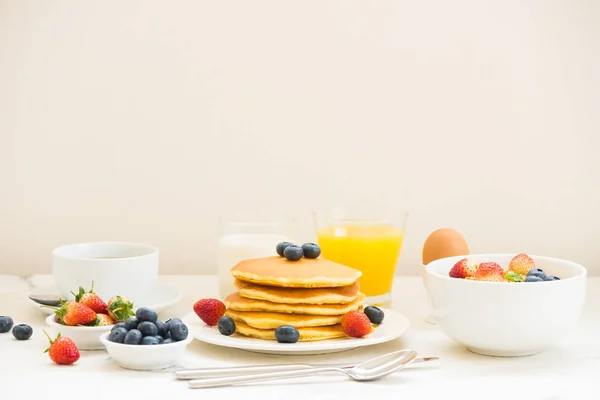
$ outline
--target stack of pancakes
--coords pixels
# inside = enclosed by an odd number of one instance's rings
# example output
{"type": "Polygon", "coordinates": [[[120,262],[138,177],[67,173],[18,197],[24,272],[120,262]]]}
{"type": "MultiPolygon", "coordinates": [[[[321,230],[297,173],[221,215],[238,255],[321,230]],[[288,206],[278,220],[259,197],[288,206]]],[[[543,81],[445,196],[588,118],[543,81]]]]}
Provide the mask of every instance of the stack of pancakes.
{"type": "Polygon", "coordinates": [[[289,261],[283,257],[276,256],[242,261],[231,269],[238,291],[229,295],[224,301],[227,308],[226,315],[235,321],[237,334],[260,339],[275,340],[275,329],[282,325],[290,325],[296,328],[300,335],[299,341],[313,341],[337,338],[346,336],[340,325],[341,319],[345,313],[362,308],[365,297],[360,291],[358,280],[362,272],[321,258],[313,259],[303,258],[298,261],[289,261]]]}

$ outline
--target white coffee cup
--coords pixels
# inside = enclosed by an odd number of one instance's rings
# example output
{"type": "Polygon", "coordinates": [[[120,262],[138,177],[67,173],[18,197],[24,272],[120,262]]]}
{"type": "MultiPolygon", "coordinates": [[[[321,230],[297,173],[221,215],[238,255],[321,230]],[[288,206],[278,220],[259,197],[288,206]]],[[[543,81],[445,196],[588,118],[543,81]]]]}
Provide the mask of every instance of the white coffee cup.
{"type": "Polygon", "coordinates": [[[157,248],[143,244],[116,242],[92,242],[67,245],[56,248],[53,252],[53,273],[54,279],[59,289],[67,299],[72,297],[71,291],[77,293],[79,286],[89,290],[93,281],[95,292],[107,302],[111,297],[118,295],[127,297],[133,302],[146,301],[148,295],[157,282],[159,267],[159,252],[157,248]]]}

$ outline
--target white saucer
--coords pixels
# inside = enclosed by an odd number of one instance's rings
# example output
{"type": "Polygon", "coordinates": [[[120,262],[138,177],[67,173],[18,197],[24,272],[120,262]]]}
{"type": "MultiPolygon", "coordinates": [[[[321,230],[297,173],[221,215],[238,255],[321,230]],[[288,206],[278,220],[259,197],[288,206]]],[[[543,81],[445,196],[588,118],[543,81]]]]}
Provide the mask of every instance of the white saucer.
{"type": "Polygon", "coordinates": [[[401,314],[392,310],[381,308],[385,313],[385,318],[382,324],[371,334],[363,338],[351,338],[335,339],[311,342],[300,342],[292,344],[285,344],[274,341],[249,338],[237,335],[227,336],[220,334],[217,328],[208,326],[193,312],[187,315],[183,319],[193,337],[200,341],[214,345],[267,354],[288,355],[315,355],[333,353],[350,350],[360,347],[379,344],[391,341],[401,337],[410,326],[410,322],[408,318],[401,314]]]}
{"type": "MultiPolygon", "coordinates": [[[[177,303],[181,300],[182,296],[180,292],[177,289],[159,284],[157,284],[152,291],[148,294],[147,299],[133,303],[136,308],[142,307],[147,307],[159,312],[160,312],[167,307],[177,303]]],[[[30,296],[39,297],[43,297],[47,296],[54,297],[63,297],[57,286],[47,286],[45,287],[38,287],[32,290],[29,294],[30,296]]],[[[36,308],[49,315],[55,312],[53,309],[44,307],[38,303],[30,299],[27,300],[36,308]]]]}

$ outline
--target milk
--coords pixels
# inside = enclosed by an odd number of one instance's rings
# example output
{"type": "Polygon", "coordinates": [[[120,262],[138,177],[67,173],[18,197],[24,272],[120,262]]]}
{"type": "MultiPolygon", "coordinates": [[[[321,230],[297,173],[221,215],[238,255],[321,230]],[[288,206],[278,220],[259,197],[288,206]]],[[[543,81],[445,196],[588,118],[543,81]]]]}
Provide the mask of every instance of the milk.
{"type": "Polygon", "coordinates": [[[228,295],[236,291],[236,289],[233,284],[234,279],[231,274],[231,268],[241,261],[253,258],[259,258],[277,255],[276,251],[276,247],[279,242],[287,241],[291,241],[289,237],[281,234],[265,233],[244,233],[242,234],[229,234],[221,237],[218,243],[217,253],[218,261],[218,269],[219,291],[221,298],[225,298],[228,295]]]}

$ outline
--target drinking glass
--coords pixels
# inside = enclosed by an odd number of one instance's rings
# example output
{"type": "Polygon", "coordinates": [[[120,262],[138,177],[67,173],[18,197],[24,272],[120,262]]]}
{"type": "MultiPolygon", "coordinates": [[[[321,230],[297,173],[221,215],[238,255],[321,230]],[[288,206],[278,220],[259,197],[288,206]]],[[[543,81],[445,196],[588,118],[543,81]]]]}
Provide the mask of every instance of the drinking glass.
{"type": "Polygon", "coordinates": [[[229,216],[221,216],[219,221],[221,233],[217,246],[217,256],[219,291],[221,297],[223,298],[236,291],[234,284],[234,279],[231,273],[231,268],[241,261],[253,258],[258,258],[276,255],[276,247],[279,242],[286,241],[292,241],[289,235],[291,220],[281,216],[267,215],[236,214],[229,216]]]}
{"type": "Polygon", "coordinates": [[[314,213],[317,232],[317,239],[322,252],[321,257],[359,270],[363,273],[359,280],[361,292],[366,295],[366,304],[389,306],[391,302],[392,285],[403,242],[408,213],[404,211],[376,212],[365,212],[360,210],[338,207],[318,211],[314,213]]]}

